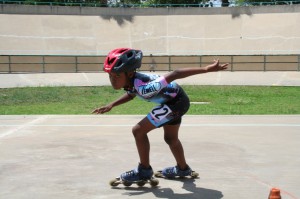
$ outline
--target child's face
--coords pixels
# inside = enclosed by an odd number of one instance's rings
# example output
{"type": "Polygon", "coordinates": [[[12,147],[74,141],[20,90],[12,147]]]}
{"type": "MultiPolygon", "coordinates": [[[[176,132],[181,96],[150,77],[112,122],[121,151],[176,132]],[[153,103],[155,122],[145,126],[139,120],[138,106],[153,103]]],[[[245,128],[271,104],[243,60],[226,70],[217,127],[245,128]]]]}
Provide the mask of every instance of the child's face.
{"type": "Polygon", "coordinates": [[[111,84],[114,89],[120,89],[125,87],[128,83],[128,79],[125,73],[124,72],[120,73],[116,73],[112,72],[108,74],[110,75],[109,76],[111,84]]]}

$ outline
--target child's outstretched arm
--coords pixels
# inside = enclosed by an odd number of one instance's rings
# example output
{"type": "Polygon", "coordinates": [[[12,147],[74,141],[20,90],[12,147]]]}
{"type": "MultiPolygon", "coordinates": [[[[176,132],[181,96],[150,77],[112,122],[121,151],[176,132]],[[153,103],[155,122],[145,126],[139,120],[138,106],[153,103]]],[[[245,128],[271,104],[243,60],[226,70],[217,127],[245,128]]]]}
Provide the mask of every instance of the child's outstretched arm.
{"type": "Polygon", "coordinates": [[[165,75],[164,76],[167,82],[169,83],[177,79],[179,79],[194,75],[199,74],[210,72],[213,72],[227,69],[228,63],[224,64],[219,64],[219,60],[214,60],[213,64],[211,64],[205,67],[199,68],[185,68],[177,69],[165,75]]]}
{"type": "Polygon", "coordinates": [[[105,106],[98,108],[97,108],[91,113],[94,114],[102,114],[108,112],[114,107],[125,103],[131,100],[136,96],[132,95],[128,94],[130,93],[125,93],[125,94],[115,101],[105,106]]]}

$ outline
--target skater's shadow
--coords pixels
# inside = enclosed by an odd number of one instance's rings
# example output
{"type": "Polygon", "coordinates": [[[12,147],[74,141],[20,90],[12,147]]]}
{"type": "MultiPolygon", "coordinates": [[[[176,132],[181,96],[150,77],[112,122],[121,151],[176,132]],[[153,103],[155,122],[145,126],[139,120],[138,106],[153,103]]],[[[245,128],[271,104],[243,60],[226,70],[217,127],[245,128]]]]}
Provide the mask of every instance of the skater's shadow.
{"type": "Polygon", "coordinates": [[[170,188],[154,187],[152,188],[147,186],[143,187],[135,188],[137,187],[126,187],[125,189],[129,191],[124,194],[131,196],[135,196],[140,195],[147,193],[153,193],[157,198],[161,198],[184,199],[188,198],[207,199],[219,199],[223,198],[223,196],[222,192],[216,190],[208,189],[197,187],[195,183],[195,179],[174,179],[177,181],[183,182],[182,188],[187,191],[184,193],[175,193],[177,192],[170,188]]]}

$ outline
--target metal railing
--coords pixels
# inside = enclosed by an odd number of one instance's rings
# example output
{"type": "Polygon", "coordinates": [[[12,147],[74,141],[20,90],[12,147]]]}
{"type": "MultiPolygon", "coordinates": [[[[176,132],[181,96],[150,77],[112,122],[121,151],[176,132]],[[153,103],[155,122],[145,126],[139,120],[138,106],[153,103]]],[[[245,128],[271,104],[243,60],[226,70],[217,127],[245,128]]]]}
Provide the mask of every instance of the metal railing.
{"type": "MultiPolygon", "coordinates": [[[[220,56],[144,56],[142,65],[140,69],[142,71],[171,71],[178,68],[189,67],[202,67],[212,63],[212,60],[218,58],[223,63],[230,63],[228,71],[300,71],[300,55],[255,55],[251,56],[241,55],[224,55],[220,56]]],[[[0,55],[0,73],[69,73],[92,72],[101,72],[105,56],[60,56],[38,55],[33,56],[31,55],[0,55]]]]}

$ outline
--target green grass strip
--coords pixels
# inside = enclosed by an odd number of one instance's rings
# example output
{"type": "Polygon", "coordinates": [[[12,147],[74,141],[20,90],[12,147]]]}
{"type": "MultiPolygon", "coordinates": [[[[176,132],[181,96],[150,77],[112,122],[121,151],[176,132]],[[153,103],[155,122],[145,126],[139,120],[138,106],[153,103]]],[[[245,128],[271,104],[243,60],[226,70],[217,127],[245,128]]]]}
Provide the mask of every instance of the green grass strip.
{"type": "MultiPolygon", "coordinates": [[[[207,102],[203,104],[192,104],[187,114],[200,115],[230,115],[234,114],[243,115],[270,114],[300,114],[300,87],[253,86],[200,86],[183,86],[186,92],[189,96],[191,102],[207,102]]],[[[90,114],[93,109],[105,105],[123,95],[124,91],[120,90],[116,91],[109,86],[102,86],[100,87],[38,87],[16,88],[0,89],[0,115],[17,115],[48,114],[81,114],[85,115],[90,114]]],[[[156,104],[148,102],[135,98],[134,100],[126,104],[114,108],[109,114],[147,114],[156,104]]]]}

